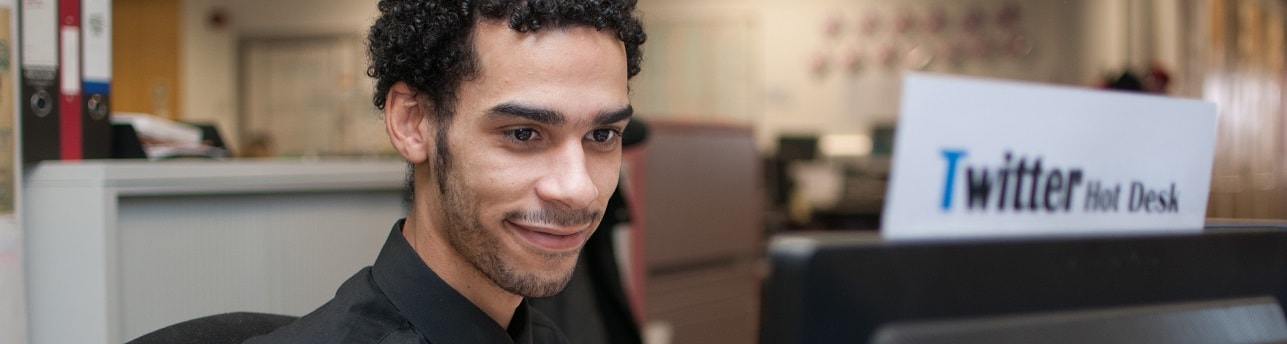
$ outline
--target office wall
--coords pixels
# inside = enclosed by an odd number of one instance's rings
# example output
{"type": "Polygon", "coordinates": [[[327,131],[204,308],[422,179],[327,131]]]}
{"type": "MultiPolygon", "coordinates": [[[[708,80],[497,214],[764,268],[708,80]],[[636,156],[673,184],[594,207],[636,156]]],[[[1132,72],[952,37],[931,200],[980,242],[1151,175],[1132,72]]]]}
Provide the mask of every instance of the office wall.
{"type": "MultiPolygon", "coordinates": [[[[903,55],[916,43],[930,47],[972,37],[960,33],[960,20],[965,12],[977,9],[987,13],[985,28],[993,40],[1012,32],[1022,34],[1031,42],[1032,53],[1020,58],[996,56],[953,63],[940,53],[925,71],[1076,85],[1093,85],[1101,76],[1156,59],[1171,67],[1183,63],[1177,41],[1176,5],[1172,1],[1058,0],[1004,1],[990,0],[911,0],[894,2],[877,0],[709,0],[705,1],[645,0],[638,4],[651,38],[646,46],[642,87],[633,87],[637,112],[643,116],[745,123],[756,125],[759,148],[772,151],[775,136],[782,133],[828,134],[868,133],[873,126],[893,123],[898,109],[898,91],[902,69],[874,66],[872,55],[894,44],[903,55]],[[695,65],[706,66],[695,56],[717,44],[737,50],[737,46],[715,41],[676,40],[660,34],[681,29],[713,37],[741,37],[724,32],[740,28],[746,31],[749,56],[735,57],[734,62],[751,65],[732,80],[751,83],[747,95],[710,92],[701,96],[748,100],[727,108],[696,102],[691,106],[676,105],[674,90],[701,78],[674,71],[695,65]],[[911,13],[917,21],[936,8],[947,14],[947,29],[931,34],[922,29],[897,36],[888,32],[901,13],[911,13]],[[1020,18],[1015,27],[999,32],[994,15],[1006,6],[1017,6],[1020,18]],[[885,31],[872,34],[858,33],[869,15],[882,19],[885,31]],[[851,51],[865,56],[867,62],[855,71],[846,70],[842,62],[851,51]],[[669,85],[652,86],[648,73],[662,73],[673,82],[669,85]],[[826,70],[819,72],[813,67],[819,57],[828,61],[826,70]],[[838,34],[827,34],[829,21],[839,22],[838,34]]],[[[728,75],[716,75],[711,87],[743,87],[740,83],[724,82],[728,75]]],[[[701,72],[705,68],[686,68],[701,72]]]]}
{"type": "MultiPolygon", "coordinates": [[[[181,7],[180,50],[182,90],[180,116],[182,120],[214,123],[220,129],[226,143],[230,144],[235,153],[239,147],[240,136],[237,130],[237,103],[234,97],[236,80],[235,57],[235,32],[229,27],[217,27],[210,22],[210,16],[217,10],[236,3],[210,0],[183,0],[181,7]]],[[[238,18],[230,17],[229,22],[235,22],[238,18]]]]}
{"type": "Polygon", "coordinates": [[[182,9],[181,55],[183,88],[181,118],[185,120],[214,122],[225,131],[225,140],[231,143],[235,152],[242,141],[241,134],[235,129],[241,126],[239,113],[238,44],[240,37],[294,37],[349,33],[364,34],[377,13],[376,0],[277,0],[269,1],[247,0],[183,0],[182,9]],[[221,12],[227,23],[221,26],[212,24],[211,17],[221,12]]]}
{"type": "MultiPolygon", "coordinates": [[[[812,72],[811,63],[818,55],[827,55],[836,65],[849,50],[872,54],[884,44],[897,41],[885,34],[872,38],[855,33],[861,20],[871,13],[882,14],[888,23],[903,11],[919,14],[941,7],[955,21],[963,11],[979,8],[991,15],[1004,5],[1018,5],[1021,18],[1016,31],[1030,38],[1034,51],[1025,58],[970,62],[953,66],[941,56],[927,71],[1089,86],[1105,74],[1155,59],[1172,68],[1185,64],[1175,1],[1057,0],[1004,1],[994,0],[912,0],[895,2],[876,0],[707,0],[703,1],[641,0],[638,6],[652,38],[645,46],[645,72],[632,84],[637,110],[644,117],[755,124],[760,149],[772,150],[773,138],[780,133],[868,133],[873,126],[894,122],[901,69],[868,67],[858,72],[846,72],[837,67],[825,73],[812,72]],[[847,31],[833,37],[824,34],[824,23],[838,17],[847,31]]],[[[266,1],[240,0],[183,0],[181,24],[181,119],[216,122],[228,132],[230,142],[239,143],[239,106],[237,78],[238,40],[243,37],[297,37],[364,32],[377,14],[376,0],[288,0],[266,1]],[[218,11],[223,11],[228,23],[222,28],[210,25],[210,16],[218,11]]],[[[1196,95],[1184,75],[1176,72],[1175,90],[1196,95]]],[[[960,36],[943,32],[945,38],[960,36]]]]}

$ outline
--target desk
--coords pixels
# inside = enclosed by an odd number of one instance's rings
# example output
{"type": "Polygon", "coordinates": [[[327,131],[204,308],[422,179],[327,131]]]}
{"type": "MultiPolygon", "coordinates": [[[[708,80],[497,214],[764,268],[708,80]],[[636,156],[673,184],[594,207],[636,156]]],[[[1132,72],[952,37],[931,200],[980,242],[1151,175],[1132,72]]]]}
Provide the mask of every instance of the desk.
{"type": "Polygon", "coordinates": [[[31,343],[121,343],[170,324],[202,316],[231,311],[251,311],[303,315],[330,299],[339,284],[365,265],[371,265],[395,219],[404,216],[400,194],[406,164],[400,161],[337,161],[236,160],[230,161],[118,161],[44,162],[29,172],[25,184],[25,262],[29,338],[31,343]]]}

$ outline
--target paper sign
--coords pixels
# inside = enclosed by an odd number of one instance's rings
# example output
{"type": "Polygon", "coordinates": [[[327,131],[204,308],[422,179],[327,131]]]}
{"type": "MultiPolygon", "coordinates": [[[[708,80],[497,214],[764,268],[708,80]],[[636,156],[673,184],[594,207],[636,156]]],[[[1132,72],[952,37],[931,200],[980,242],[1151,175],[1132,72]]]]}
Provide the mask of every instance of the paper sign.
{"type": "Polygon", "coordinates": [[[1213,158],[1217,121],[1214,103],[1132,93],[908,73],[905,79],[881,234],[888,239],[905,239],[1129,232],[1200,231],[1204,223],[1213,158]]]}

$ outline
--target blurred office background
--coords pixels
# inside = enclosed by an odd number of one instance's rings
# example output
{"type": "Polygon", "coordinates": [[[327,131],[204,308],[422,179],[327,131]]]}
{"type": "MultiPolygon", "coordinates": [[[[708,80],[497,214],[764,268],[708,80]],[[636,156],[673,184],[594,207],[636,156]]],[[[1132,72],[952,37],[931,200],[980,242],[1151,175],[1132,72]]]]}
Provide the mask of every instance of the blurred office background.
{"type": "MultiPolygon", "coordinates": [[[[758,151],[769,161],[767,193],[777,206],[796,200],[798,208],[834,213],[870,212],[880,188],[867,179],[879,179],[898,112],[899,81],[902,71],[915,70],[1100,88],[1127,73],[1145,83],[1161,74],[1167,81],[1164,92],[1174,96],[1206,99],[1219,103],[1221,124],[1209,214],[1214,217],[1283,217],[1284,213],[1283,93],[1283,2],[1254,0],[1028,0],[899,1],[643,0],[638,4],[648,30],[645,71],[632,84],[634,105],[643,119],[734,124],[752,127],[758,151]],[[834,195],[810,192],[838,185],[853,191],[834,195]]],[[[217,124],[234,152],[282,156],[390,155],[376,111],[369,104],[370,80],[364,76],[364,31],[376,14],[375,1],[119,0],[115,2],[116,111],[148,113],[179,120],[217,124]]]]}
{"type": "MultiPolygon", "coordinates": [[[[873,230],[878,227],[899,105],[900,77],[906,71],[923,71],[1095,88],[1121,87],[1217,102],[1221,113],[1208,216],[1220,218],[1282,219],[1287,216],[1287,166],[1283,95],[1286,1],[1267,0],[639,0],[647,34],[644,70],[630,85],[637,115],[658,129],[649,152],[630,155],[626,164],[641,171],[670,170],[685,164],[710,164],[692,174],[626,173],[638,191],[686,186],[687,192],[638,196],[643,207],[666,220],[639,218],[636,225],[656,229],[629,246],[631,298],[651,336],[672,338],[675,343],[754,340],[757,261],[767,234],[798,229],[873,230]],[[666,209],[677,198],[700,199],[729,207],[666,209]],[[712,190],[691,181],[712,169],[738,178],[711,178],[712,190]],[[698,224],[673,224],[675,218],[694,218],[698,224]],[[737,228],[712,228],[720,223],[735,223],[737,228]]],[[[365,75],[365,31],[377,14],[374,0],[114,0],[114,110],[215,125],[237,157],[392,157],[377,110],[370,103],[371,81],[365,75]]]]}

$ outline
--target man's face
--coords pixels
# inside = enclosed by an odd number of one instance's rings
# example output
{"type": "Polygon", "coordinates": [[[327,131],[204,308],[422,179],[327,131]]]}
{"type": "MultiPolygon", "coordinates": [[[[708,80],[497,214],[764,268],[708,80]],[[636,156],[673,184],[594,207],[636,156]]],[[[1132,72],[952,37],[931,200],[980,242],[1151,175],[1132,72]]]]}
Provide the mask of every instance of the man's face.
{"type": "Polygon", "coordinates": [[[502,23],[485,21],[478,24],[473,37],[480,70],[479,77],[464,81],[459,89],[457,107],[447,133],[446,148],[452,159],[445,169],[441,203],[444,237],[467,261],[502,288],[514,294],[531,297],[551,296],[561,290],[570,278],[582,245],[598,225],[608,200],[617,185],[621,154],[619,135],[630,115],[627,87],[626,59],[623,44],[610,32],[577,26],[518,34],[502,23]]]}

